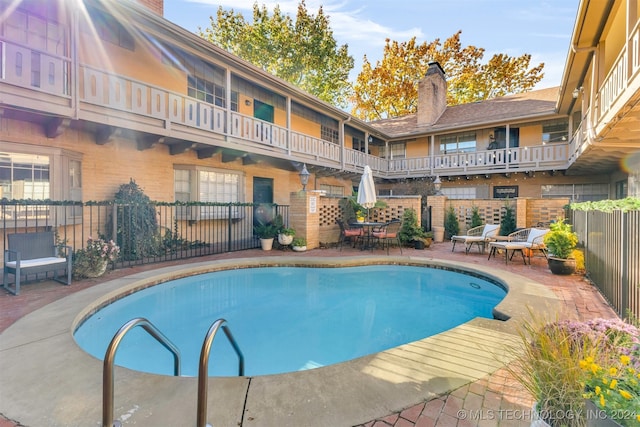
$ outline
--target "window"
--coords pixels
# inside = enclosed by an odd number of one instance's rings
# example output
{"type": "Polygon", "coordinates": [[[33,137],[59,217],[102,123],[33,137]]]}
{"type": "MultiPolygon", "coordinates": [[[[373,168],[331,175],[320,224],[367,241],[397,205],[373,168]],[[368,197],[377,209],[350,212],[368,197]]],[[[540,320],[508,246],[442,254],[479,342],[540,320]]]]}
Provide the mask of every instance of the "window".
{"type": "Polygon", "coordinates": [[[381,145],[380,149],[380,157],[388,159],[402,159],[406,158],[406,143],[393,143],[389,145],[389,154],[386,153],[386,147],[381,145]]]}
{"type": "Polygon", "coordinates": [[[128,50],[134,51],[135,45],[134,39],[126,30],[123,25],[118,22],[114,17],[105,12],[93,7],[87,6],[87,11],[92,22],[84,24],[83,31],[90,34],[96,34],[103,40],[128,50]]]}
{"type": "Polygon", "coordinates": [[[477,192],[475,187],[468,187],[447,187],[449,188],[444,187],[441,189],[441,193],[446,196],[450,199],[477,199],[477,192]]]}
{"type": "Polygon", "coordinates": [[[174,172],[174,185],[175,201],[180,202],[187,202],[191,201],[191,177],[190,179],[191,171],[184,169],[175,169],[174,172]]]}
{"type": "Polygon", "coordinates": [[[615,184],[615,198],[618,199],[623,199],[627,197],[628,197],[628,183],[625,179],[621,181],[617,181],[615,184]]]}
{"type": "Polygon", "coordinates": [[[40,16],[33,11],[21,8],[6,16],[2,16],[7,19],[4,24],[4,35],[13,40],[23,43],[41,51],[57,55],[67,56],[67,52],[65,38],[65,28],[61,25],[48,18],[57,16],[55,1],[50,3],[43,2],[38,5],[37,12],[47,17],[40,16]]]}
{"type": "Polygon", "coordinates": [[[327,121],[323,120],[323,122],[320,126],[320,138],[326,141],[332,142],[337,145],[340,141],[339,134],[337,124],[332,121],[327,121]]]}
{"type": "Polygon", "coordinates": [[[10,199],[25,199],[44,200],[50,198],[50,160],[49,156],[44,156],[28,154],[2,152],[0,155],[0,197],[10,199]]]}
{"type": "Polygon", "coordinates": [[[542,140],[543,144],[550,143],[558,143],[567,142],[568,138],[568,120],[557,120],[543,123],[542,128],[542,140]]]}
{"type": "MultiPolygon", "coordinates": [[[[42,147],[26,147],[19,144],[0,142],[12,151],[0,151],[0,198],[19,200],[25,199],[40,200],[61,200],[82,201],[81,154],[73,152],[42,147]]],[[[57,208],[58,215],[64,215],[68,218],[74,217],[81,218],[82,208],[78,206],[67,207],[64,213],[57,208]]],[[[52,214],[49,209],[41,210],[33,210],[25,206],[24,213],[27,219],[32,219],[36,215],[40,216],[52,214]]]]}
{"type": "MultiPolygon", "coordinates": [[[[213,203],[240,203],[243,199],[243,176],[241,172],[184,166],[179,166],[174,169],[174,192],[175,200],[181,202],[187,202],[191,201],[213,203]]],[[[178,211],[178,216],[185,219],[184,215],[188,215],[189,219],[208,219],[227,218],[229,213],[227,206],[201,206],[195,210],[185,210],[183,214],[178,211]]],[[[233,208],[232,216],[238,217],[241,211],[237,208],[233,208]]]]}
{"type": "Polygon", "coordinates": [[[472,152],[476,151],[476,133],[466,133],[464,134],[453,135],[440,137],[440,154],[448,154],[472,152]]]}
{"type": "Polygon", "coordinates": [[[325,184],[320,184],[319,186],[319,190],[324,191],[327,196],[336,196],[340,197],[344,196],[344,187],[342,186],[329,185],[325,184]]]}
{"type": "Polygon", "coordinates": [[[604,200],[608,198],[608,184],[560,184],[556,185],[542,185],[542,198],[569,198],[571,202],[592,201],[604,200]]]}
{"type": "Polygon", "coordinates": [[[226,107],[226,90],[224,82],[224,74],[222,70],[198,58],[186,54],[182,54],[182,60],[184,68],[188,71],[187,88],[190,97],[224,108],[226,107]]]}

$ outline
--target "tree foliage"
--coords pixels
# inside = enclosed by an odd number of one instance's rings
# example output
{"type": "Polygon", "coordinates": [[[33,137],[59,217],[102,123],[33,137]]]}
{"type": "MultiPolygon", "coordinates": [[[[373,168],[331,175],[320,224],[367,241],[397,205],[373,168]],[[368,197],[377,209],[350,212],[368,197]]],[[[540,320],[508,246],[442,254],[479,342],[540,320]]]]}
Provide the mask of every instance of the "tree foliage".
{"type": "Polygon", "coordinates": [[[496,54],[483,65],[484,49],[473,46],[462,47],[460,40],[461,30],[442,42],[439,38],[431,42],[417,43],[415,37],[406,42],[386,40],[382,60],[376,62],[375,67],[364,57],[362,70],[356,80],[352,101],[353,107],[352,114],[362,119],[371,120],[396,117],[417,112],[418,82],[423,78],[430,62],[438,62],[446,73],[447,83],[447,105],[454,105],[479,101],[509,94],[524,92],[530,89],[543,78],[543,63],[530,69],[531,56],[527,53],[515,58],[505,54],[496,54]]]}
{"type": "Polygon", "coordinates": [[[283,14],[279,6],[275,7],[271,16],[266,6],[259,7],[255,2],[253,8],[253,18],[250,23],[239,13],[219,7],[215,18],[210,16],[210,28],[199,29],[198,34],[202,37],[241,58],[331,104],[344,107],[351,94],[351,85],[348,79],[350,70],[354,67],[354,58],[348,54],[348,45],[338,46],[329,24],[329,17],[325,15],[321,6],[315,16],[308,13],[304,0],[299,3],[295,21],[289,16],[283,14]]]}

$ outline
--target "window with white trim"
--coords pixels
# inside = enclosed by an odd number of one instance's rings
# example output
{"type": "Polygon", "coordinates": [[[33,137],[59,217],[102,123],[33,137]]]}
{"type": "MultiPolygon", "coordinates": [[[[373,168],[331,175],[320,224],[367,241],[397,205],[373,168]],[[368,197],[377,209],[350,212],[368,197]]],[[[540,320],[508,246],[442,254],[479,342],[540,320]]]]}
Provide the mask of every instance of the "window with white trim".
{"type": "MultiPolygon", "coordinates": [[[[24,146],[20,144],[2,142],[10,151],[0,151],[0,198],[5,198],[11,200],[60,200],[82,201],[82,192],[81,157],[79,153],[45,147],[24,146]]],[[[36,216],[41,217],[51,214],[50,208],[36,208],[23,205],[20,209],[25,219],[32,219],[36,216]]],[[[69,218],[76,217],[81,218],[82,210],[78,205],[66,209],[65,215],[69,218]]]]}
{"type": "MultiPolygon", "coordinates": [[[[237,171],[185,166],[175,166],[174,171],[174,192],[175,200],[181,202],[190,202],[225,203],[241,203],[243,199],[243,173],[237,171]]],[[[184,210],[183,214],[178,211],[178,217],[185,219],[223,219],[229,217],[229,210],[227,206],[202,206],[195,210],[184,210]],[[186,214],[190,218],[185,218],[186,214]]],[[[232,207],[232,217],[238,217],[242,211],[236,207],[232,207]]]]}
{"type": "Polygon", "coordinates": [[[475,152],[477,147],[476,134],[474,133],[462,133],[464,134],[450,135],[440,137],[440,154],[449,154],[460,153],[475,152]]]}
{"type": "Polygon", "coordinates": [[[444,187],[441,189],[441,193],[446,196],[450,199],[477,199],[477,191],[476,187],[470,186],[465,186],[463,187],[444,187]]]}
{"type": "Polygon", "coordinates": [[[569,198],[571,202],[594,201],[603,200],[609,198],[609,188],[608,184],[558,184],[554,185],[543,185],[541,189],[541,194],[542,198],[569,198]]]}
{"type": "Polygon", "coordinates": [[[344,196],[344,187],[342,186],[331,185],[325,184],[320,184],[319,186],[319,190],[324,191],[327,196],[340,196],[340,197],[344,196]]]}
{"type": "Polygon", "coordinates": [[[45,156],[19,153],[0,153],[0,197],[10,199],[23,199],[44,200],[50,198],[50,160],[49,156],[45,156]]]}
{"type": "Polygon", "coordinates": [[[542,140],[543,144],[550,143],[560,143],[567,142],[568,138],[568,119],[564,119],[562,120],[551,121],[543,123],[542,128],[542,140]]]}
{"type": "Polygon", "coordinates": [[[389,144],[389,155],[385,152],[387,151],[385,146],[380,146],[380,157],[388,159],[406,159],[406,143],[395,143],[389,144]]]}

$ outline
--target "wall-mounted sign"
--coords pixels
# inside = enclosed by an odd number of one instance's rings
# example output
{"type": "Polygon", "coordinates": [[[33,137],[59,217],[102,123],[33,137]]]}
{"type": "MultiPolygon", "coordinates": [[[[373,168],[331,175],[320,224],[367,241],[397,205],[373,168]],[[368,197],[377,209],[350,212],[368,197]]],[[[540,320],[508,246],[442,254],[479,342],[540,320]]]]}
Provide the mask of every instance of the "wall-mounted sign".
{"type": "Polygon", "coordinates": [[[311,214],[315,214],[317,211],[317,197],[315,196],[310,196],[309,199],[309,213],[311,214]]]}
{"type": "Polygon", "coordinates": [[[493,187],[493,198],[514,198],[518,197],[518,185],[514,186],[497,186],[493,187]]]}

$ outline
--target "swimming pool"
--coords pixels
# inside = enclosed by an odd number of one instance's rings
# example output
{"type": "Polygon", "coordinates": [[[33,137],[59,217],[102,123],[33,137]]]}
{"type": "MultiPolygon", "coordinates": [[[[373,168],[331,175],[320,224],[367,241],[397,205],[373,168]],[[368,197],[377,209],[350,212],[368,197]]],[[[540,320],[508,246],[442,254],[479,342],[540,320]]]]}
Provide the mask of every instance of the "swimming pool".
{"type": "MultiPolygon", "coordinates": [[[[218,318],[225,318],[246,359],[245,375],[251,376],[290,372],[334,364],[375,353],[440,333],[477,317],[492,318],[492,310],[506,295],[504,288],[487,279],[446,269],[418,266],[371,265],[342,268],[276,267],[219,271],[170,281],[141,290],[107,305],[84,320],[73,336],[83,349],[101,360],[109,342],[119,327],[134,317],[145,317],[161,330],[181,351],[183,376],[196,376],[201,343],[210,325],[218,318]]],[[[142,330],[138,328],[131,331],[121,343],[115,363],[138,371],[172,375],[172,356],[142,330]]],[[[237,358],[224,337],[217,337],[212,348],[209,375],[224,376],[237,374],[237,358]]]]}

